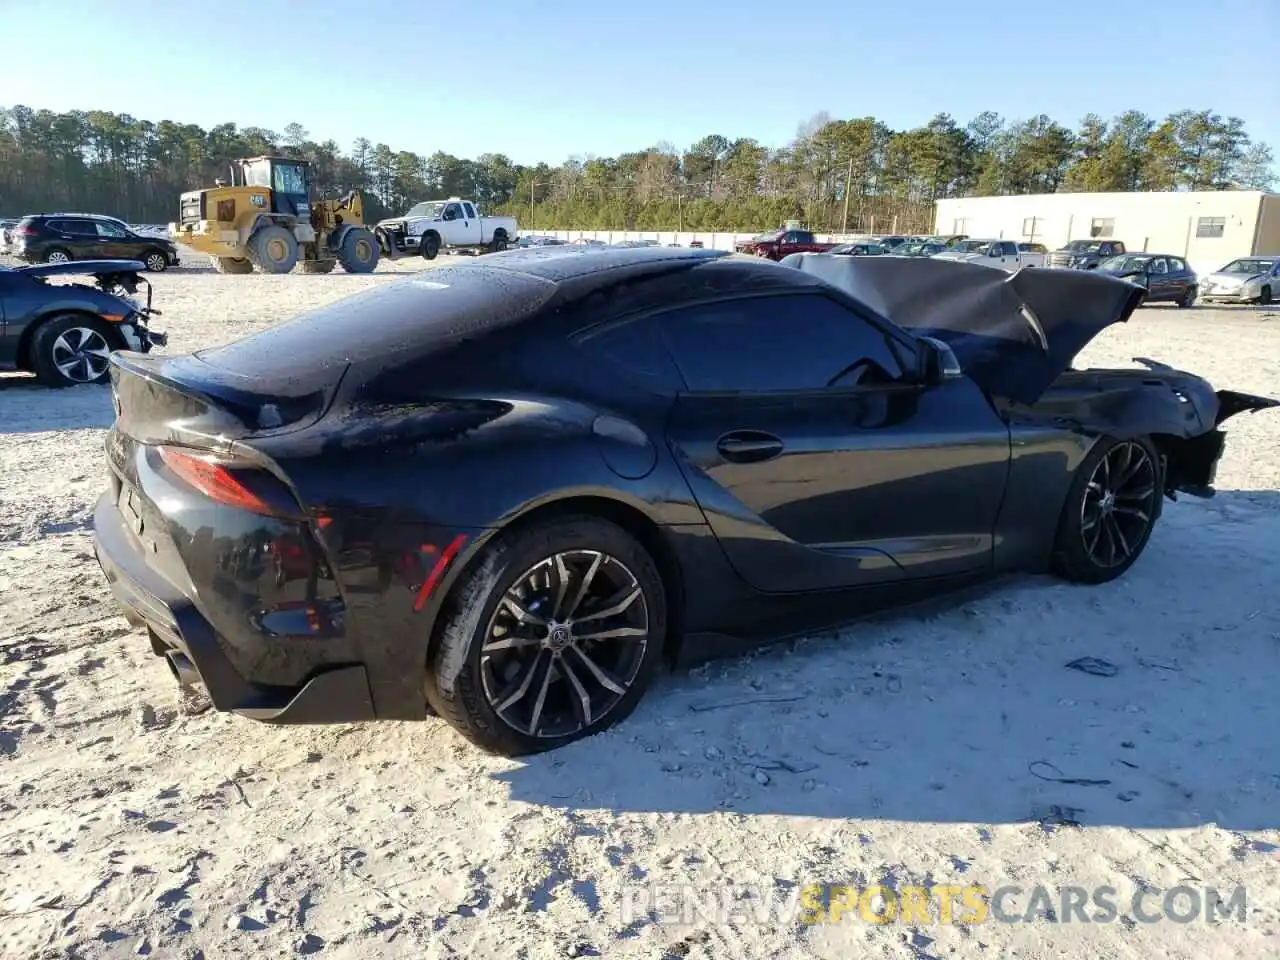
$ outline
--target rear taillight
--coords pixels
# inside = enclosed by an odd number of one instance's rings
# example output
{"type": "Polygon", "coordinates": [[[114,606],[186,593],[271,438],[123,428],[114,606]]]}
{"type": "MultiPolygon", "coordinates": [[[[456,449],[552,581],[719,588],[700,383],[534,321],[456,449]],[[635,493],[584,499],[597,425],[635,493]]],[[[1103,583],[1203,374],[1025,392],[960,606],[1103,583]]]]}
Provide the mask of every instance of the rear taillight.
{"type": "Polygon", "coordinates": [[[187,449],[160,445],[156,450],[161,462],[178,479],[217,503],[265,516],[300,518],[301,514],[295,499],[284,484],[274,476],[255,466],[229,461],[187,449]]]}
{"type": "Polygon", "coordinates": [[[33,236],[37,234],[37,230],[33,227],[16,227],[12,232],[13,235],[28,236],[33,236]]]}

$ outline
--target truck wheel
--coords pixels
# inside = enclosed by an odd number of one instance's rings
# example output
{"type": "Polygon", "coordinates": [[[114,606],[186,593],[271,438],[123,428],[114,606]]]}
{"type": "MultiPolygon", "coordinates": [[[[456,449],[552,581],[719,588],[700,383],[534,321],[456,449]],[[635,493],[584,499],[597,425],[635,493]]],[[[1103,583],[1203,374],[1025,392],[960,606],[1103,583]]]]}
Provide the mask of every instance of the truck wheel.
{"type": "Polygon", "coordinates": [[[253,264],[248,258],[220,257],[212,257],[215,271],[224,274],[248,274],[253,272],[253,264]]]}
{"type": "Polygon", "coordinates": [[[423,236],[421,243],[421,254],[424,259],[431,260],[435,259],[439,252],[440,248],[440,239],[437,233],[432,232],[423,236]]]}
{"type": "Polygon", "coordinates": [[[344,236],[338,254],[338,258],[347,273],[360,274],[372,272],[378,264],[380,253],[378,242],[371,232],[362,228],[353,228],[344,236]]]}
{"type": "Polygon", "coordinates": [[[263,273],[278,274],[288,274],[296,266],[299,256],[298,242],[292,233],[284,227],[276,224],[261,228],[250,240],[247,252],[254,265],[263,273]]]}
{"type": "Polygon", "coordinates": [[[499,230],[495,232],[488,250],[494,253],[505,251],[508,246],[508,238],[505,230],[499,230]]]}

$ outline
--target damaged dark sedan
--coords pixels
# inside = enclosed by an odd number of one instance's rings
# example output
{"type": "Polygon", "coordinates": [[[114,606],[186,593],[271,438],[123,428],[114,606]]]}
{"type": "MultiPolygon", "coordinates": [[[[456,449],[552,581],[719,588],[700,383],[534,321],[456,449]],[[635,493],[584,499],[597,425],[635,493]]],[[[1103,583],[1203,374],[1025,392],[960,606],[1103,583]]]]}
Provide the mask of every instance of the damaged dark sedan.
{"type": "Polygon", "coordinates": [[[119,418],[107,439],[110,486],[95,509],[95,550],[116,597],[181,683],[200,686],[216,708],[279,723],[417,719],[436,712],[482,748],[512,755],[543,750],[598,731],[628,715],[663,661],[741,650],[753,642],[811,631],[1005,571],[1053,571],[1070,580],[1097,584],[1122,574],[1142,553],[1167,495],[1210,495],[1228,416],[1278,403],[1214,388],[1199,378],[1148,362],[1146,370],[1069,371],[1078,350],[1109,325],[1127,320],[1143,296],[1137,286],[1091,273],[1001,270],[943,261],[806,255],[794,266],[694,249],[580,250],[567,246],[498,253],[361,294],[230,345],[175,358],[116,354],[111,371],[119,418]]]}

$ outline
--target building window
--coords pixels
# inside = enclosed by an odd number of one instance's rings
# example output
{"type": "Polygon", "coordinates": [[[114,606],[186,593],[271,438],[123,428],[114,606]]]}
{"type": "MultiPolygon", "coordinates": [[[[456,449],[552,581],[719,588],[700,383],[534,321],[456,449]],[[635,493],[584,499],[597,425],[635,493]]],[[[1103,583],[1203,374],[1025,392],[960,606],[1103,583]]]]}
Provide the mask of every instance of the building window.
{"type": "Polygon", "coordinates": [[[1224,237],[1225,217],[1201,217],[1197,219],[1196,234],[1197,238],[1220,238],[1224,237]]]}
{"type": "Polygon", "coordinates": [[[1091,220],[1090,233],[1090,237],[1094,238],[1101,237],[1114,237],[1114,218],[1094,218],[1091,220]]]}

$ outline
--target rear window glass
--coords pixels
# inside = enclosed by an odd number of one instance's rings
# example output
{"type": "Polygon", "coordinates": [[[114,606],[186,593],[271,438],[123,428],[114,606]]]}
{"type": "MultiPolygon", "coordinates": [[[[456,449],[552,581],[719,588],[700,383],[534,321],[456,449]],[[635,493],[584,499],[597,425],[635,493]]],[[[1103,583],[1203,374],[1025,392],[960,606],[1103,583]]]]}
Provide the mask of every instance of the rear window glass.
{"type": "Polygon", "coordinates": [[[277,326],[232,343],[196,353],[202,361],[247,375],[287,375],[291,367],[312,370],[333,364],[409,354],[420,354],[521,320],[537,312],[556,292],[556,284],[530,276],[476,264],[432,269],[417,277],[365,292],[303,314],[277,326]]]}

